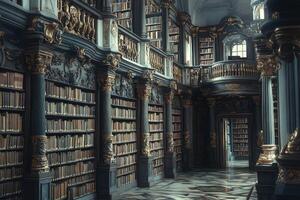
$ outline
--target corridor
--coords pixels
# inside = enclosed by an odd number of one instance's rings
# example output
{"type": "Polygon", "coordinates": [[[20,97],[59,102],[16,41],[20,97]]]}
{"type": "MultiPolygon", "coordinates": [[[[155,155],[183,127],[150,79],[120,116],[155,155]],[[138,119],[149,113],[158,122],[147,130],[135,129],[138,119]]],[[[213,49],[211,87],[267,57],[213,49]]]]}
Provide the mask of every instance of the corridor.
{"type": "Polygon", "coordinates": [[[119,199],[134,200],[207,200],[223,200],[236,199],[245,200],[247,197],[256,180],[256,175],[254,172],[250,172],[245,168],[227,168],[229,169],[216,171],[217,170],[207,170],[195,171],[183,174],[179,174],[176,180],[169,179],[165,179],[152,187],[144,189],[140,188],[132,190],[122,194],[119,199]]]}

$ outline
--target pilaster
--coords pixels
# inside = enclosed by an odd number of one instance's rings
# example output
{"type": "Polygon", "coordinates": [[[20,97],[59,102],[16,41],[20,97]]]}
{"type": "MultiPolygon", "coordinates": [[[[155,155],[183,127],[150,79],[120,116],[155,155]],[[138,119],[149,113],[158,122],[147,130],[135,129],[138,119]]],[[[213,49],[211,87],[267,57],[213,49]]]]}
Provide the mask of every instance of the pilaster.
{"type": "Polygon", "coordinates": [[[163,0],[161,1],[162,13],[162,47],[165,52],[170,52],[169,32],[169,23],[168,25],[169,17],[169,12],[170,6],[172,3],[172,1],[170,0],[163,0]]]}
{"type": "Polygon", "coordinates": [[[217,165],[217,159],[216,155],[217,151],[217,139],[215,127],[215,109],[216,99],[214,98],[208,98],[209,112],[209,131],[210,129],[209,136],[209,141],[208,148],[210,153],[209,158],[209,166],[214,167],[218,166],[217,165]]]}

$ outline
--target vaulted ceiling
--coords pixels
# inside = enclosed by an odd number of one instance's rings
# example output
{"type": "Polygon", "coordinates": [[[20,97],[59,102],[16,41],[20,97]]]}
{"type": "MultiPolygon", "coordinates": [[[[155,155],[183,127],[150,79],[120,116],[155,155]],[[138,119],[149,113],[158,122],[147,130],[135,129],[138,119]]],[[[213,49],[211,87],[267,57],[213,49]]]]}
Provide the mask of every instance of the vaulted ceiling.
{"type": "Polygon", "coordinates": [[[192,21],[194,25],[203,26],[215,25],[219,23],[222,18],[231,15],[240,16],[243,20],[248,21],[252,19],[252,9],[250,5],[251,0],[176,0],[177,6],[180,10],[188,12],[191,15],[192,21]]]}

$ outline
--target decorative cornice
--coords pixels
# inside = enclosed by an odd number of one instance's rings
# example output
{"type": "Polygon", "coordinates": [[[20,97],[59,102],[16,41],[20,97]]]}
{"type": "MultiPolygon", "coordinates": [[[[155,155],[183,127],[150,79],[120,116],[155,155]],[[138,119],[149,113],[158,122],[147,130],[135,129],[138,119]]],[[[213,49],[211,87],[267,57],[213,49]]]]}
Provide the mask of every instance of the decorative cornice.
{"type": "Polygon", "coordinates": [[[261,146],[262,151],[257,161],[257,165],[270,165],[276,162],[277,154],[277,149],[278,149],[276,145],[272,144],[265,144],[261,146]]]}
{"type": "Polygon", "coordinates": [[[102,62],[103,65],[107,67],[111,70],[116,71],[119,66],[119,62],[121,61],[121,54],[117,53],[110,53],[106,55],[102,62]]]}
{"type": "Polygon", "coordinates": [[[46,69],[51,65],[52,61],[52,57],[53,57],[52,53],[44,51],[39,51],[37,52],[30,52],[30,53],[26,55],[26,63],[28,66],[28,68],[32,73],[37,74],[45,74],[46,69]]]}
{"type": "Polygon", "coordinates": [[[275,55],[258,55],[257,58],[257,68],[261,73],[262,76],[273,76],[278,69],[279,64],[275,55]]]}

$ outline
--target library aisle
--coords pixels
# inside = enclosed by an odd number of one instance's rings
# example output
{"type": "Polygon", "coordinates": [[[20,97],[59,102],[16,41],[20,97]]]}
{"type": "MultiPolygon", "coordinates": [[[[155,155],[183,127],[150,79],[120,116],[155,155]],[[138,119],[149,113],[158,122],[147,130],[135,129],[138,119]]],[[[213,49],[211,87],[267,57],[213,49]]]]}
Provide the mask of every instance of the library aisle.
{"type": "Polygon", "coordinates": [[[179,174],[176,179],[165,179],[152,187],[144,189],[140,188],[131,190],[121,195],[118,200],[124,199],[137,200],[180,200],[189,200],[193,199],[198,200],[212,200],[247,199],[248,195],[255,183],[256,179],[256,174],[245,168],[228,168],[225,170],[208,170],[194,171],[183,174],[179,174]]]}

